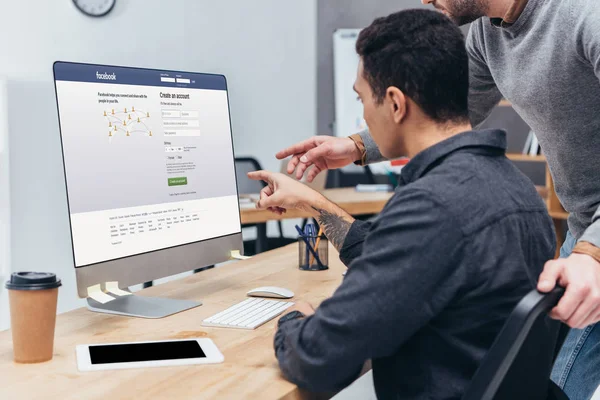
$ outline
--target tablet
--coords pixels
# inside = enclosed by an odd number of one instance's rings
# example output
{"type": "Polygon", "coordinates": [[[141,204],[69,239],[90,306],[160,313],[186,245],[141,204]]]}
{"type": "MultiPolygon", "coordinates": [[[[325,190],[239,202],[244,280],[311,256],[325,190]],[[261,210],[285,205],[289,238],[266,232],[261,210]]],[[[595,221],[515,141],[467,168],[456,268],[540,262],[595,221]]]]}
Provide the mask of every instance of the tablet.
{"type": "Polygon", "coordinates": [[[225,359],[212,340],[207,338],[159,341],[78,345],[76,349],[78,368],[81,372],[117,369],[142,368],[221,363],[225,359]]]}

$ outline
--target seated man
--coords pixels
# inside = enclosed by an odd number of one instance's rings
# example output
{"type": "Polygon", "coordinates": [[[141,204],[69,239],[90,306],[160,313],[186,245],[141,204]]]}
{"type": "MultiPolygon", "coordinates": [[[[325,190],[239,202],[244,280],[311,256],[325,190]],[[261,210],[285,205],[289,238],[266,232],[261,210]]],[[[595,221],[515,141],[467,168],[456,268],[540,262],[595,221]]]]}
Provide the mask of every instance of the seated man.
{"type": "Polygon", "coordinates": [[[356,379],[365,361],[372,360],[375,388],[379,398],[412,399],[460,399],[481,361],[518,301],[533,288],[546,260],[552,258],[556,247],[553,226],[544,204],[529,179],[520,173],[505,156],[506,140],[504,131],[472,131],[468,115],[468,59],[460,29],[442,14],[424,10],[409,10],[379,19],[361,33],[356,46],[361,59],[355,88],[364,104],[365,120],[382,154],[391,159],[406,155],[412,159],[402,172],[400,185],[380,215],[371,222],[357,221],[320,194],[284,175],[260,171],[248,175],[268,183],[257,206],[281,213],[292,207],[308,211],[316,218],[350,270],[338,290],[316,310],[302,302],[281,318],[275,338],[275,352],[284,376],[305,389],[323,391],[342,389],[356,379]]]}

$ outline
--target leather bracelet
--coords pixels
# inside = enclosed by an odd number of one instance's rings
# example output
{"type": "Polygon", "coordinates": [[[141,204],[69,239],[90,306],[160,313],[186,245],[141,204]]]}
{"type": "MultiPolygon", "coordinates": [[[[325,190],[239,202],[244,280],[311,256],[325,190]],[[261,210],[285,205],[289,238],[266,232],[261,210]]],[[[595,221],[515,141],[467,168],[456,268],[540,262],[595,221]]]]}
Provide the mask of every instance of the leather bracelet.
{"type": "Polygon", "coordinates": [[[584,242],[578,242],[574,249],[573,248],[573,253],[580,254],[585,254],[590,256],[600,263],[600,248],[596,247],[593,243],[582,241],[584,242]]]}
{"type": "Polygon", "coordinates": [[[366,160],[366,154],[367,154],[365,146],[361,136],[358,134],[354,134],[348,137],[355,143],[355,144],[361,155],[360,159],[355,161],[354,160],[354,164],[361,166],[363,166],[367,165],[366,160]]]}

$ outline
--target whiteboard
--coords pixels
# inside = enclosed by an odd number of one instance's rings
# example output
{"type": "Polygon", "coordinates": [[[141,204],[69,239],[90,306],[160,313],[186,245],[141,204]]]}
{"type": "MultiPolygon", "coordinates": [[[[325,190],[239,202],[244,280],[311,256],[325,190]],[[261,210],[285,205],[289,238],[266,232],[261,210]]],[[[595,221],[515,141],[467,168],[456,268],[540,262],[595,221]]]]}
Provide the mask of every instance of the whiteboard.
{"type": "MultiPolygon", "coordinates": [[[[334,86],[335,114],[334,135],[340,137],[346,137],[350,135],[368,129],[363,116],[363,108],[362,104],[353,88],[356,79],[359,62],[359,57],[356,51],[356,42],[361,29],[339,29],[333,34],[334,56],[334,86]]],[[[392,167],[389,161],[370,165],[372,172],[378,174],[385,174],[388,170],[398,174],[402,167],[392,167]]],[[[344,168],[343,172],[360,172],[363,168],[352,165],[344,168]]]]}

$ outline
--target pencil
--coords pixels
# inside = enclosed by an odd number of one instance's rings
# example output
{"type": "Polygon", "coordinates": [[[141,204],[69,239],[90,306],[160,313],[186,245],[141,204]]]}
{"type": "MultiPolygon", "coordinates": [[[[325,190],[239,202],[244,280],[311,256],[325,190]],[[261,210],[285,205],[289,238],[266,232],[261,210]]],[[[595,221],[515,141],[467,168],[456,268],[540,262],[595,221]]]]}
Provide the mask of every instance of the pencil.
{"type": "MultiPolygon", "coordinates": [[[[323,228],[321,226],[320,229],[318,233],[316,242],[315,247],[315,251],[318,255],[319,250],[319,246],[323,232],[323,228]]],[[[310,263],[309,264],[309,268],[311,267],[314,261],[314,255],[311,255],[310,263]]]]}
{"type": "MultiPolygon", "coordinates": [[[[323,266],[317,254],[310,243],[310,240],[306,237],[304,233],[300,227],[296,225],[296,228],[299,234],[300,234],[299,239],[301,239],[306,245],[306,250],[308,250],[316,259],[319,266],[323,266]]],[[[308,258],[308,256],[305,257],[308,258]]]]}

